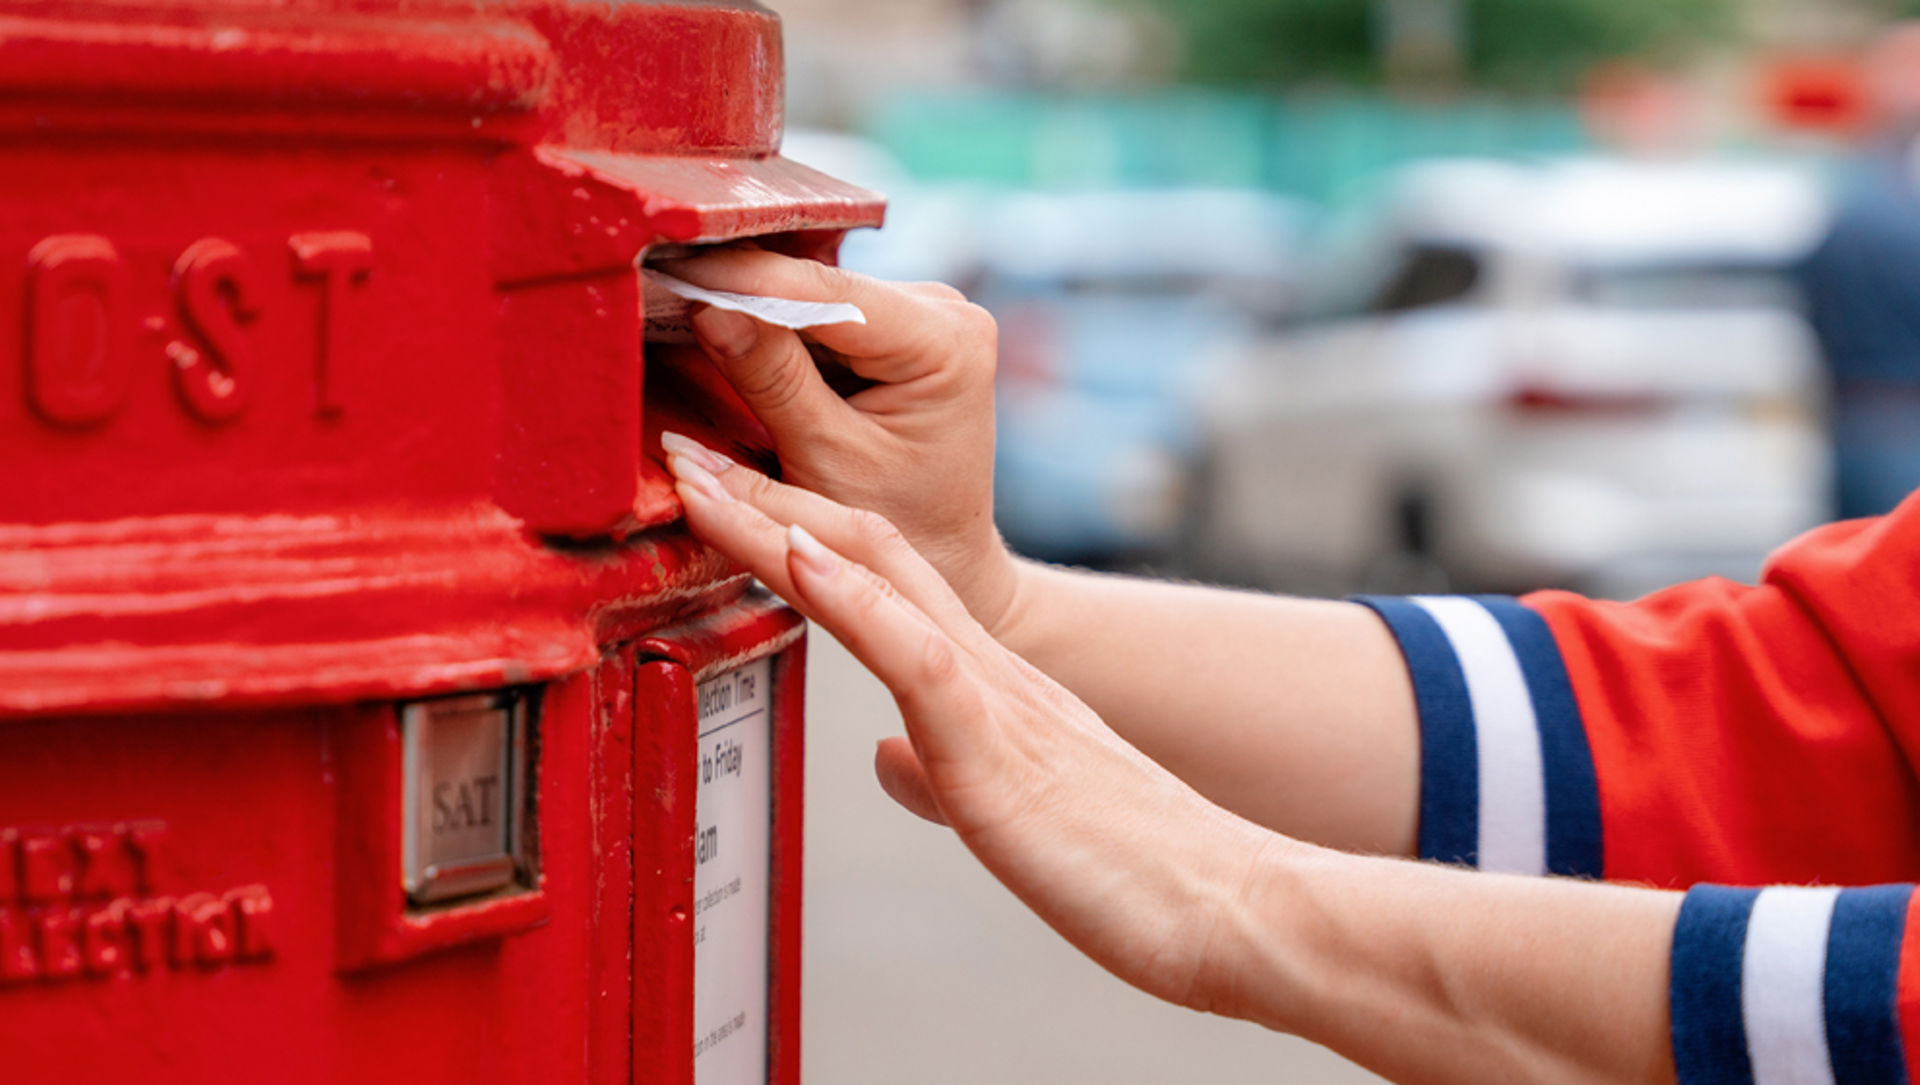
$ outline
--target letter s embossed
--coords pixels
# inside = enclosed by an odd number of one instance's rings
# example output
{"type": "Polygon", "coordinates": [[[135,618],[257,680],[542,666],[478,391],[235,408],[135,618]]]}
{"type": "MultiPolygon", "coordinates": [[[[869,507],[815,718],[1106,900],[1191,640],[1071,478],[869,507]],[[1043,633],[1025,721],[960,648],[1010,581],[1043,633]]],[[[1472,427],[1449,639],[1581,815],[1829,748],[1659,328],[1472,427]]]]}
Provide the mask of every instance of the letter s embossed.
{"type": "Polygon", "coordinates": [[[215,237],[194,242],[181,256],[174,267],[175,290],[184,325],[204,342],[204,351],[180,339],[168,344],[167,355],[174,365],[175,385],[187,409],[202,421],[215,424],[230,421],[244,409],[251,394],[256,361],[253,343],[242,328],[257,316],[256,300],[261,295],[254,263],[235,245],[215,237]]]}

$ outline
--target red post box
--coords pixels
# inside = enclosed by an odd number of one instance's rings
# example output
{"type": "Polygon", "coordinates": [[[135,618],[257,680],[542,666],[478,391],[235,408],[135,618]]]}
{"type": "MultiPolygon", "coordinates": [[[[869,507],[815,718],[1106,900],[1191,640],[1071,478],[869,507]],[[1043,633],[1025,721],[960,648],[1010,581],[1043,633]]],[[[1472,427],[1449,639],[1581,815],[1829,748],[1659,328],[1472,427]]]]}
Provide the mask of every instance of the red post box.
{"type": "Polygon", "coordinates": [[[766,435],[693,349],[644,344],[637,264],[651,253],[749,237],[784,251],[829,259],[846,228],[879,223],[879,199],[779,158],[782,75],[778,20],[752,3],[534,0],[0,0],[0,1078],[7,1081],[628,1082],[716,1085],[797,1081],[802,622],[684,532],[656,439],[664,426],[764,463],[766,435]]]}

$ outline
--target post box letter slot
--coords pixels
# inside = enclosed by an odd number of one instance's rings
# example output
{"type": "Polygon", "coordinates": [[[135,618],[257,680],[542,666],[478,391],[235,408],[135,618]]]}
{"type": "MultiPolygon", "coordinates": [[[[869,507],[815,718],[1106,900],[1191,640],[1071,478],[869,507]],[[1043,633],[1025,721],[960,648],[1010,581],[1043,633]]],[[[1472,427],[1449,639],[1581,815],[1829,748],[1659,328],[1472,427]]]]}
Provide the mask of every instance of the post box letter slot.
{"type": "Polygon", "coordinates": [[[402,853],[406,894],[412,903],[422,905],[493,892],[514,885],[525,869],[525,822],[529,814],[526,751],[530,696],[519,691],[418,701],[402,707],[404,801],[402,853]]]}

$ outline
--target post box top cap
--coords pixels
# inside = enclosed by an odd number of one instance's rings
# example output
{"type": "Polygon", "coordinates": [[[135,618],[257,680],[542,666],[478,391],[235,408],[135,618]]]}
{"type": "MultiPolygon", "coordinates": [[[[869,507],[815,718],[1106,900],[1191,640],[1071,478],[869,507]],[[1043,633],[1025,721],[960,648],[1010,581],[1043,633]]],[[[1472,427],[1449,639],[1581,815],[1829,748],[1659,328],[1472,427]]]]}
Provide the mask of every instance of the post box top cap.
{"type": "Polygon", "coordinates": [[[397,0],[157,0],[96,3],[0,1],[0,102],[81,102],[91,110],[137,109],[141,128],[166,127],[169,114],[192,126],[248,130],[296,113],[306,135],[428,133],[638,153],[761,155],[777,151],[783,116],[783,64],[778,17],[756,4],[713,0],[433,0],[405,5],[397,0]]]}

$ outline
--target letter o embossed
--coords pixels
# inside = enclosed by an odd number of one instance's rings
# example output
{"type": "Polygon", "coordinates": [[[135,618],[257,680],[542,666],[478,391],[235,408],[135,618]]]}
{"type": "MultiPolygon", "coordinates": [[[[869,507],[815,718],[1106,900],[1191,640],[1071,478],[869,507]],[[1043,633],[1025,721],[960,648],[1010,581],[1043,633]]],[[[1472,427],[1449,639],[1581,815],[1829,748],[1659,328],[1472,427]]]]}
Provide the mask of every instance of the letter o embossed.
{"type": "Polygon", "coordinates": [[[25,336],[27,399],[34,411],[51,423],[85,427],[106,421],[120,408],[128,392],[131,363],[125,308],[129,288],[127,267],[109,240],[96,235],[57,235],[43,239],[30,251],[26,293],[25,336]]]}

